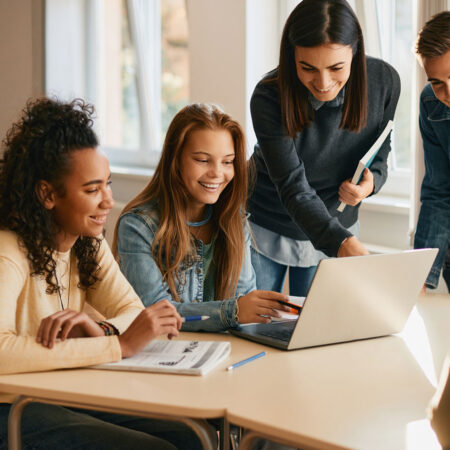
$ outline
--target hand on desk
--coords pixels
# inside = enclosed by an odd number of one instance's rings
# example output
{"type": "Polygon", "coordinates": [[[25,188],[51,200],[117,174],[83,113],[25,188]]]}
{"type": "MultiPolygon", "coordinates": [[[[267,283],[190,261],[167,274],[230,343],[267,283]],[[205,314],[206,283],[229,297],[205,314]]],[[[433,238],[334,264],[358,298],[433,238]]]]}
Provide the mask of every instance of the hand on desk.
{"type": "Polygon", "coordinates": [[[372,172],[366,168],[360,181],[359,184],[355,184],[351,183],[351,179],[345,180],[340,186],[338,191],[339,201],[343,202],[348,205],[355,206],[372,193],[374,189],[374,178],[372,172]]]}
{"type": "Polygon", "coordinates": [[[68,338],[83,337],[91,337],[104,336],[104,330],[91,318],[85,312],[79,312],[69,309],[65,309],[47,317],[42,320],[37,333],[36,341],[49,349],[53,348],[56,339],[59,338],[63,341],[68,338]]]}
{"type": "Polygon", "coordinates": [[[345,240],[341,245],[336,256],[341,257],[354,256],[367,255],[369,254],[368,250],[364,246],[355,236],[351,236],[345,240]]]}
{"type": "Polygon", "coordinates": [[[271,322],[271,317],[281,317],[281,316],[278,310],[289,312],[291,308],[281,305],[277,300],[288,301],[289,297],[280,293],[272,291],[255,290],[246,295],[239,298],[238,301],[238,315],[237,319],[240,324],[249,323],[267,323],[271,322]]]}
{"type": "Polygon", "coordinates": [[[178,336],[178,331],[181,327],[181,318],[176,309],[168,300],[162,300],[148,307],[140,313],[127,329],[126,331],[119,336],[119,342],[121,346],[122,357],[130,357],[137,353],[149,343],[153,339],[161,335],[168,335],[169,339],[178,336]]]}

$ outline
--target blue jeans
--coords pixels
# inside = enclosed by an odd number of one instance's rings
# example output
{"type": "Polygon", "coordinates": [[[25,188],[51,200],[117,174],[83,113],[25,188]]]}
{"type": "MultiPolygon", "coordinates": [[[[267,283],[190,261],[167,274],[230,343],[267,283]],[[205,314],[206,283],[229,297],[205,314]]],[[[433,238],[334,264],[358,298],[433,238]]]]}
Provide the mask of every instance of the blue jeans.
{"type": "MultiPolygon", "coordinates": [[[[172,450],[177,449],[202,449],[200,442],[192,430],[183,424],[132,416],[128,416],[98,411],[75,409],[40,403],[31,403],[24,408],[21,423],[22,449],[27,450],[37,450],[84,449],[88,450],[141,449],[172,450]]],[[[7,438],[7,421],[11,404],[0,403],[0,450],[8,449],[7,438]]]]}
{"type": "MultiPolygon", "coordinates": [[[[251,247],[251,257],[252,263],[256,276],[256,285],[258,290],[269,290],[282,292],[288,266],[276,262],[257,252],[251,247]]],[[[318,266],[312,266],[310,267],[289,267],[289,294],[295,296],[306,296],[318,266]]]]}

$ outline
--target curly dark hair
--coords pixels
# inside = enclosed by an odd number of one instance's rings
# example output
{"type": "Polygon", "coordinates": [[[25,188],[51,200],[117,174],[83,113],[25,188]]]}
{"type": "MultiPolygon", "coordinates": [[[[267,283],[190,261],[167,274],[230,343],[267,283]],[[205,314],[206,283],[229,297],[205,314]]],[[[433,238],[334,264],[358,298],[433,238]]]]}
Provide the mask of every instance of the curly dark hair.
{"type": "MultiPolygon", "coordinates": [[[[55,275],[56,263],[54,256],[57,247],[56,238],[60,229],[53,219],[52,213],[43,206],[37,195],[37,188],[39,181],[44,180],[52,184],[60,197],[65,194],[64,180],[71,171],[71,153],[78,150],[98,147],[98,140],[92,127],[94,107],[77,98],[68,104],[48,97],[28,101],[19,120],[12,125],[3,141],[4,151],[3,158],[0,162],[0,228],[12,230],[17,234],[26,251],[32,270],[31,275],[44,275],[47,283],[47,293],[51,294],[59,290],[55,275]]],[[[99,280],[97,275],[100,268],[97,259],[101,238],[80,236],[74,245],[73,250],[77,258],[77,264],[80,278],[79,287],[85,290],[99,280]]]]}

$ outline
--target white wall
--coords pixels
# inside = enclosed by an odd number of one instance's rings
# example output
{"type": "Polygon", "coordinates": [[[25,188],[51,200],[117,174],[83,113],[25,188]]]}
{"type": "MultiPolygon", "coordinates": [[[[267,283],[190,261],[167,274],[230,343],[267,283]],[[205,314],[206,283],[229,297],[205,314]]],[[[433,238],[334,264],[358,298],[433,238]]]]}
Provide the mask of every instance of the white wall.
{"type": "Polygon", "coordinates": [[[44,94],[44,48],[43,44],[44,30],[44,12],[42,0],[0,0],[0,59],[1,63],[0,78],[0,97],[1,101],[0,116],[0,136],[2,140],[13,121],[18,117],[28,98],[44,94]]]}
{"type": "Polygon", "coordinates": [[[85,33],[79,31],[85,29],[86,14],[84,0],[46,0],[46,48],[49,52],[46,56],[46,86],[52,86],[52,92],[47,90],[47,94],[54,95],[61,100],[68,101],[76,97],[85,97],[87,92],[85,72],[85,43],[83,38],[85,33]],[[58,35],[58,39],[53,38],[58,35]]]}
{"type": "Polygon", "coordinates": [[[245,86],[245,30],[246,2],[241,0],[212,1],[208,0],[187,0],[189,31],[190,69],[190,100],[194,102],[213,102],[219,104],[242,124],[245,124],[246,97],[245,86]]]}
{"type": "Polygon", "coordinates": [[[278,3],[272,0],[229,0],[225,1],[197,0],[188,0],[189,41],[190,59],[190,102],[212,102],[217,103],[242,124],[246,132],[250,154],[255,141],[249,108],[249,101],[254,88],[263,75],[277,65],[280,32],[277,19],[279,14],[278,3]]]}

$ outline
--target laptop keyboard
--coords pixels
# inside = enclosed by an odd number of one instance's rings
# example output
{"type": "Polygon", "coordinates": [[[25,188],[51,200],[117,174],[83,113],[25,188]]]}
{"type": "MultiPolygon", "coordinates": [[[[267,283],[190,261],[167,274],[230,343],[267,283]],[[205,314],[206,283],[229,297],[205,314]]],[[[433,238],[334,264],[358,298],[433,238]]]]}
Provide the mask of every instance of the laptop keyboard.
{"type": "Polygon", "coordinates": [[[292,321],[280,322],[276,323],[266,324],[261,324],[257,325],[257,331],[259,334],[273,338],[287,342],[289,341],[294,329],[297,322],[296,319],[292,321]]]}

